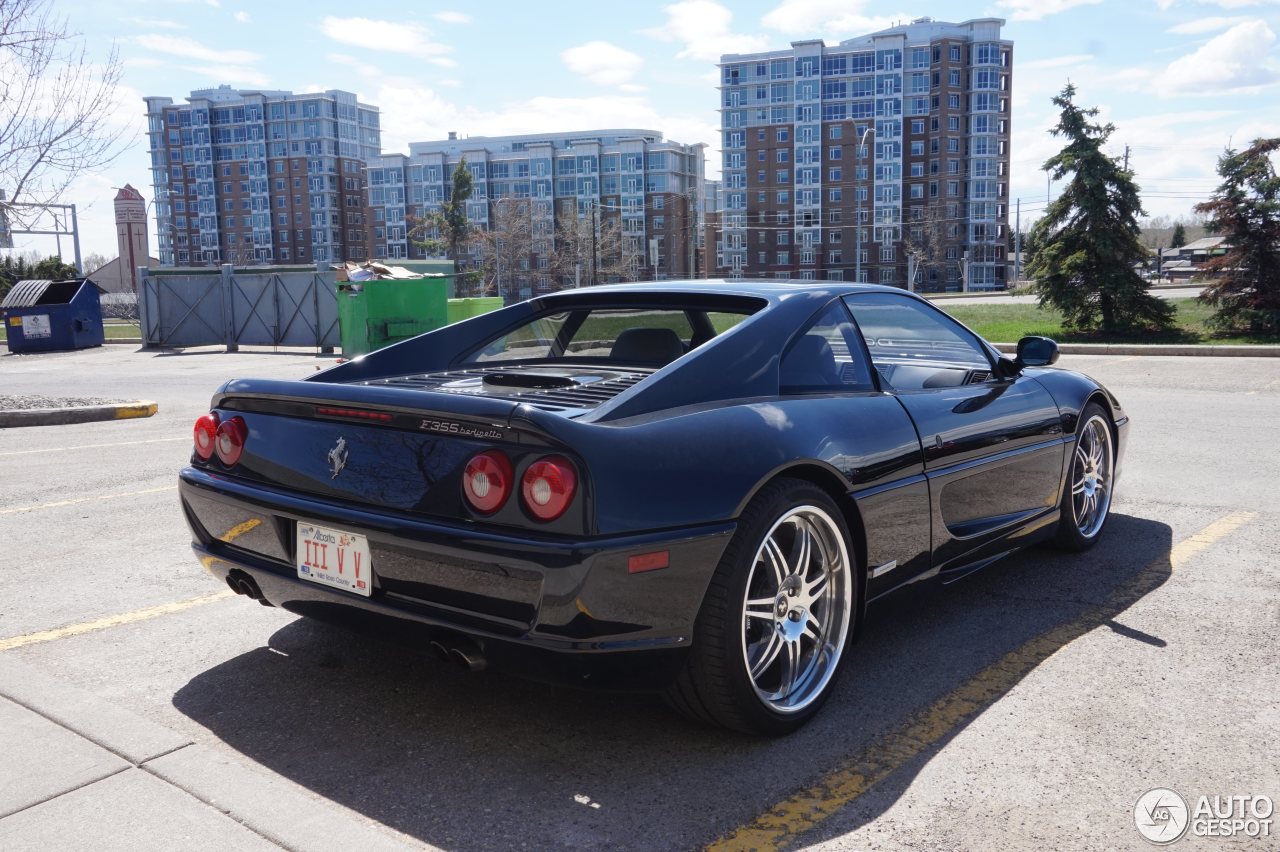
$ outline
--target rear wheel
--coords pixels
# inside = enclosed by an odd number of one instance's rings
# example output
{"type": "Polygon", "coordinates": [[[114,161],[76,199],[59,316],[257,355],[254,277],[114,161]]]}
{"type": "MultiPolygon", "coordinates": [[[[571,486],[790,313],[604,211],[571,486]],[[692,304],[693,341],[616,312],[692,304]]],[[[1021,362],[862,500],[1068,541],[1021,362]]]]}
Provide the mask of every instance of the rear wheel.
{"type": "Polygon", "coordinates": [[[1082,414],[1074,448],[1069,476],[1063,492],[1061,511],[1056,542],[1063,550],[1082,551],[1093,546],[1100,536],[1109,515],[1115,471],[1115,446],[1111,423],[1106,411],[1096,403],[1089,403],[1082,414]]]}
{"type": "Polygon", "coordinates": [[[711,582],[697,624],[688,664],[667,694],[675,709],[709,722],[752,734],[781,735],[797,729],[816,713],[831,692],[857,612],[858,587],[843,516],[827,494],[815,486],[798,480],[779,480],[765,487],[749,504],[711,582]]]}

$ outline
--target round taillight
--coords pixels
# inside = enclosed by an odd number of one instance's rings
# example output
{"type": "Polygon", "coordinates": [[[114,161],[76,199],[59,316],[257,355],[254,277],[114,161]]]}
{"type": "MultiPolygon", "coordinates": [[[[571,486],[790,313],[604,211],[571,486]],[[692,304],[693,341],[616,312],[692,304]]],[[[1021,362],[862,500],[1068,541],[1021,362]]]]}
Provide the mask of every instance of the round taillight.
{"type": "Polygon", "coordinates": [[[525,506],[534,517],[542,521],[551,521],[561,516],[569,506],[576,490],[577,476],[572,463],[564,457],[552,456],[538,460],[529,466],[522,479],[522,494],[525,506]]]}
{"type": "Polygon", "coordinates": [[[199,458],[206,461],[211,458],[215,450],[216,436],[219,424],[218,416],[213,412],[202,416],[195,421],[193,438],[195,452],[199,458]]]}
{"type": "Polygon", "coordinates": [[[505,454],[496,450],[490,450],[473,457],[468,463],[464,471],[463,484],[464,494],[469,505],[477,512],[483,514],[490,514],[498,510],[505,502],[513,490],[513,472],[511,464],[505,454]]]}
{"type": "Polygon", "coordinates": [[[216,432],[215,449],[220,460],[227,466],[233,466],[238,462],[242,454],[247,434],[247,428],[244,421],[241,417],[234,417],[219,425],[216,432]]]}

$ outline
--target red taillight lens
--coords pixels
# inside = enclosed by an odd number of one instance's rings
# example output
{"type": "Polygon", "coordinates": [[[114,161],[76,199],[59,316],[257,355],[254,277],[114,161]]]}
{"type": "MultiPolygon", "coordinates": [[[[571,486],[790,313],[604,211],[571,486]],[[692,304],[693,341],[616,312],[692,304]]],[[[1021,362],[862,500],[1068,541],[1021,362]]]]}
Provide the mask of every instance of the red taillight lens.
{"type": "Polygon", "coordinates": [[[242,454],[247,434],[247,428],[244,421],[241,417],[234,417],[219,425],[216,432],[215,449],[220,460],[227,466],[233,466],[238,462],[242,454]]]}
{"type": "Polygon", "coordinates": [[[490,514],[498,510],[505,502],[513,490],[513,469],[509,460],[501,451],[491,450],[482,453],[472,458],[465,468],[463,482],[464,494],[469,505],[480,514],[490,514]]]}
{"type": "Polygon", "coordinates": [[[576,489],[577,477],[573,464],[561,456],[550,456],[534,462],[526,471],[522,480],[522,494],[526,508],[538,520],[551,521],[561,516],[570,504],[576,489]]]}
{"type": "Polygon", "coordinates": [[[194,446],[197,456],[203,460],[210,460],[215,450],[216,435],[219,425],[219,419],[215,412],[199,417],[194,426],[194,446]]]}

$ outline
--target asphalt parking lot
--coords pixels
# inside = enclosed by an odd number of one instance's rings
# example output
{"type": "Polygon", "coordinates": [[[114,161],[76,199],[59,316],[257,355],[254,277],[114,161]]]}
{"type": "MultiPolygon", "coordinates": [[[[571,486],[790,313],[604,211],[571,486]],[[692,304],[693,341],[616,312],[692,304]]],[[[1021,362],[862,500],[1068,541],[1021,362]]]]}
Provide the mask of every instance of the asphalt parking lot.
{"type": "MultiPolygon", "coordinates": [[[[781,741],[754,740],[692,725],[651,697],[574,691],[489,672],[472,675],[408,650],[312,623],[229,595],[194,560],[176,500],[176,473],[189,455],[191,425],[220,381],[235,375],[300,378],[334,356],[267,352],[153,353],[117,346],[75,353],[0,357],[0,393],[155,399],[160,413],[146,419],[0,431],[0,848],[286,848],[603,849],[773,848],[904,849],[1146,849],[1132,813],[1141,794],[1161,786],[1184,796],[1280,795],[1280,583],[1277,427],[1280,417],[1280,359],[1064,356],[1060,364],[1095,375],[1120,397],[1135,422],[1110,525],[1100,545],[1082,558],[1036,548],[942,590],[897,597],[874,609],[832,701],[810,727],[781,741]],[[130,752],[93,726],[117,718],[171,744],[130,752]]],[[[1186,836],[1179,848],[1277,848],[1276,831],[1263,839],[1186,836]]]]}

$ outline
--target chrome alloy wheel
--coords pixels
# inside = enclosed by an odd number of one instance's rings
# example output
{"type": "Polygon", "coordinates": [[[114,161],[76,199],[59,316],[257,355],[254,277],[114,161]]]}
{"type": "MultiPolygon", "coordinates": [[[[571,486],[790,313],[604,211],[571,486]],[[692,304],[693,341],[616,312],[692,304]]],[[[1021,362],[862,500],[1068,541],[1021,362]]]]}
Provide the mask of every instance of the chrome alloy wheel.
{"type": "Polygon", "coordinates": [[[1073,517],[1078,530],[1085,539],[1090,539],[1097,535],[1106,519],[1109,510],[1114,464],[1113,442],[1109,425],[1103,416],[1096,414],[1085,425],[1079,435],[1073,457],[1071,487],[1073,517]]]}
{"type": "Polygon", "coordinates": [[[849,554],[839,526],[823,509],[806,504],[789,510],[773,524],[754,557],[743,603],[742,630],[742,653],[748,675],[758,697],[773,711],[786,714],[800,711],[821,695],[838,667],[850,624],[853,579],[849,554]]]}

